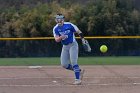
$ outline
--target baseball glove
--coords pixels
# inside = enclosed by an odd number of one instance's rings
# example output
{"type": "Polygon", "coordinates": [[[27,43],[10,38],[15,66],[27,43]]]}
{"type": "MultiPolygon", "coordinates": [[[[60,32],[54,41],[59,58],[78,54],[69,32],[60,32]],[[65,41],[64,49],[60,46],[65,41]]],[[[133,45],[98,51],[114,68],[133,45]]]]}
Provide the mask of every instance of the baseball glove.
{"type": "Polygon", "coordinates": [[[82,44],[85,51],[87,52],[91,52],[91,48],[87,40],[82,40],[82,44]]]}

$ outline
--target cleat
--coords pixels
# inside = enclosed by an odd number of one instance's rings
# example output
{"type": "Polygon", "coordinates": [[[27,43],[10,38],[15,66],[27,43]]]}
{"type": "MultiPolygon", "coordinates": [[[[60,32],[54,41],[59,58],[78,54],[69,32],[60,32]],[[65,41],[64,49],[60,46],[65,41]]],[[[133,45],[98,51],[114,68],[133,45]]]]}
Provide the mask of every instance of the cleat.
{"type": "Polygon", "coordinates": [[[81,85],[81,83],[82,83],[80,79],[75,79],[75,82],[72,84],[77,85],[81,85]]]}

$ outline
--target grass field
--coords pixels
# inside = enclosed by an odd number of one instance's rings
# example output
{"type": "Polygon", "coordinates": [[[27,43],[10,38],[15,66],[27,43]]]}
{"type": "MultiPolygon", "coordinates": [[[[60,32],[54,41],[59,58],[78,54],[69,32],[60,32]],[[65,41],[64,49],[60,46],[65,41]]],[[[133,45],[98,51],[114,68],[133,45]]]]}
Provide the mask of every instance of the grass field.
{"type": "MultiPolygon", "coordinates": [[[[140,65],[140,58],[138,55],[137,57],[133,56],[134,57],[130,56],[126,56],[128,57],[79,57],[78,62],[81,65],[140,65]]],[[[28,66],[33,65],[31,66],[40,65],[60,65],[60,61],[59,57],[51,57],[45,58],[47,57],[43,57],[41,58],[0,58],[0,66],[28,66]]]]}

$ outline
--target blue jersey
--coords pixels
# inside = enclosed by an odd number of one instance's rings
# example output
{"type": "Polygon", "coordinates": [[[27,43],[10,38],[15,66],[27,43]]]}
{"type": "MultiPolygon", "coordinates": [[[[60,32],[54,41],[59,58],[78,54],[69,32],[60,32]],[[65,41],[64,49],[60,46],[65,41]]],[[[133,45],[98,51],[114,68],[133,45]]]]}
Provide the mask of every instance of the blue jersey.
{"type": "Polygon", "coordinates": [[[60,42],[64,45],[68,45],[68,44],[76,41],[75,38],[75,37],[74,33],[79,30],[77,26],[69,22],[64,22],[63,26],[58,26],[58,23],[53,29],[53,33],[54,37],[57,36],[66,35],[64,36],[68,37],[63,40],[60,42]]]}

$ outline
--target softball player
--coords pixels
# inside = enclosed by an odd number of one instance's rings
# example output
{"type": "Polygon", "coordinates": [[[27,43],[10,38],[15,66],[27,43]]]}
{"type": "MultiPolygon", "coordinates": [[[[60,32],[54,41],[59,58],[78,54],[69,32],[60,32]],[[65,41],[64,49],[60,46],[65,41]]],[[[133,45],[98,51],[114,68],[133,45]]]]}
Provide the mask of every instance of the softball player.
{"type": "Polygon", "coordinates": [[[81,84],[81,78],[84,72],[84,70],[81,70],[77,62],[78,58],[78,44],[75,38],[75,37],[74,33],[78,33],[78,34],[81,38],[83,43],[84,41],[85,43],[85,40],[82,33],[78,28],[77,26],[69,22],[64,22],[64,15],[60,14],[58,14],[55,16],[55,20],[57,24],[56,23],[56,27],[55,25],[53,29],[53,34],[56,42],[61,42],[63,46],[62,48],[61,57],[61,63],[62,67],[66,68],[65,69],[74,71],[75,75],[75,80],[74,84],[79,85],[77,84],[81,84]]]}

